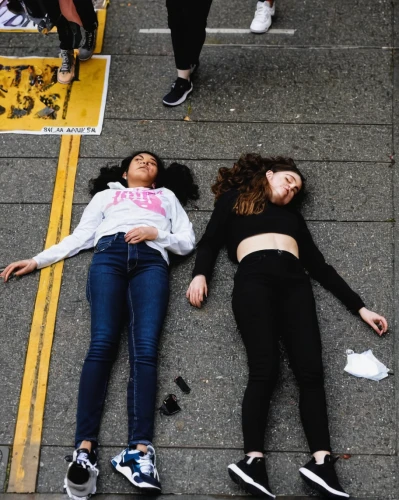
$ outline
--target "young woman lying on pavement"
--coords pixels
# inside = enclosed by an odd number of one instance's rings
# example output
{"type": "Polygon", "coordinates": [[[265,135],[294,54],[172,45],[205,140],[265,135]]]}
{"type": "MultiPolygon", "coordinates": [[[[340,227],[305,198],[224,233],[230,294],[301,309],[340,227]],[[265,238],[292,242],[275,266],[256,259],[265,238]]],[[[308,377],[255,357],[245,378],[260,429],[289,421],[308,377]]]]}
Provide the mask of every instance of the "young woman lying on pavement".
{"type": "Polygon", "coordinates": [[[249,378],[242,405],[242,421],[245,457],[237,463],[229,465],[228,471],[233,481],[241,485],[248,493],[259,496],[273,497],[265,470],[264,439],[270,400],[277,380],[279,363],[279,335],[284,342],[300,391],[300,411],[302,423],[313,458],[299,470],[301,477],[311,486],[323,494],[334,498],[349,497],[340,485],[334,469],[335,460],[331,455],[330,439],[324,386],[320,334],[310,279],[305,270],[338,298],[348,309],[357,314],[381,336],[389,328],[385,318],[367,309],[363,301],[325,259],[315,244],[303,218],[292,205],[303,191],[304,178],[291,158],[263,158],[258,155],[249,154],[240,158],[233,168],[221,168],[216,182],[212,188],[216,198],[215,208],[205,232],[199,243],[192,281],[187,292],[187,297],[193,306],[200,307],[205,297],[216,258],[222,246],[226,245],[230,259],[239,263],[234,280],[232,307],[248,356],[249,378]]]}
{"type": "Polygon", "coordinates": [[[97,464],[97,448],[99,428],[111,367],[116,356],[126,309],[129,313],[129,338],[130,375],[127,393],[128,415],[128,447],[111,460],[113,467],[125,476],[135,486],[144,491],[158,493],[161,489],[152,443],[154,422],[158,340],[166,313],[169,298],[168,251],[184,256],[194,250],[195,238],[192,226],[180,202],[198,198],[198,189],[188,168],[184,165],[172,164],[167,170],[158,155],[147,152],[138,152],[123,160],[119,166],[101,168],[100,176],[89,182],[93,198],[83,213],[80,223],[71,235],[31,259],[12,263],[0,275],[6,282],[13,274],[20,276],[75,255],[82,250],[94,247],[94,254],[88,275],[87,294],[91,310],[91,343],[83,367],[79,386],[75,450],[65,478],[65,488],[70,498],[82,500],[95,493],[98,473],[97,464]]]}

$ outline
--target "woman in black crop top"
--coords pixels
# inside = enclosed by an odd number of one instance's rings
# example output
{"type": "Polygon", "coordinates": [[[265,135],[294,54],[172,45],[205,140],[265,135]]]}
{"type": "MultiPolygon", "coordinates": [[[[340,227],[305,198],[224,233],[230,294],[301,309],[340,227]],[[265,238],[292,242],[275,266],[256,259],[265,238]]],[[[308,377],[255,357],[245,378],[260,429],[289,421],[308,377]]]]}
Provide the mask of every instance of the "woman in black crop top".
{"type": "Polygon", "coordinates": [[[357,314],[381,336],[388,328],[385,318],[367,309],[361,299],[325,259],[315,244],[303,218],[295,209],[292,202],[298,200],[297,194],[303,191],[304,178],[291,158],[263,158],[258,155],[247,155],[240,158],[232,169],[222,168],[212,189],[216,196],[215,208],[204,234],[199,243],[192,281],[187,292],[187,297],[192,305],[200,307],[205,296],[216,258],[222,246],[226,245],[230,259],[240,263],[235,277],[232,302],[233,310],[248,356],[249,378],[242,405],[242,420],[245,458],[236,464],[229,465],[228,470],[232,479],[252,495],[272,497],[265,468],[264,449],[264,437],[270,401],[277,378],[279,363],[278,339],[281,334],[300,390],[300,409],[301,419],[313,459],[299,470],[302,478],[324,494],[337,498],[348,497],[338,482],[331,453],[324,385],[320,335],[311,285],[308,274],[333,293],[348,309],[357,314]]]}

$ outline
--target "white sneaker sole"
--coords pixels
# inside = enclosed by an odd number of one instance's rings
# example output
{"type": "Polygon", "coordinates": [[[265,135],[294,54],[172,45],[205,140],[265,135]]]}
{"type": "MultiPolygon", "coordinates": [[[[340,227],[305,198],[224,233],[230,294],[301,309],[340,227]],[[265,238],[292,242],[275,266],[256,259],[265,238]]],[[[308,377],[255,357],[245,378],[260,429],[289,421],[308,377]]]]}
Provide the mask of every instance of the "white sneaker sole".
{"type": "Polygon", "coordinates": [[[96,493],[96,487],[93,492],[84,496],[77,496],[73,494],[72,493],[69,488],[67,484],[67,480],[65,477],[64,482],[64,489],[68,496],[71,500],[87,500],[93,495],[96,493]]]}
{"type": "Polygon", "coordinates": [[[191,85],[191,88],[187,91],[184,94],[179,100],[174,103],[168,103],[163,100],[163,104],[166,106],[171,107],[177,106],[181,104],[185,101],[187,97],[193,90],[193,85],[191,85]]]}
{"type": "Polygon", "coordinates": [[[247,475],[235,464],[232,464],[227,467],[231,471],[241,479],[246,485],[250,485],[254,487],[259,491],[272,498],[276,498],[276,496],[274,495],[265,488],[259,484],[254,481],[251,477],[247,475]]]}
{"type": "Polygon", "coordinates": [[[155,487],[154,485],[145,482],[137,483],[134,478],[134,474],[132,474],[131,469],[128,467],[121,467],[119,463],[115,465],[111,459],[111,463],[115,470],[120,473],[128,479],[131,484],[142,490],[144,490],[148,492],[160,492],[162,488],[155,487]]]}
{"type": "Polygon", "coordinates": [[[266,33],[269,29],[272,24],[272,21],[270,21],[270,23],[263,28],[261,29],[257,29],[252,27],[252,24],[250,27],[250,31],[253,33],[261,34],[262,33],[266,33]]]}
{"type": "Polygon", "coordinates": [[[301,468],[300,467],[299,472],[309,480],[315,485],[317,485],[322,488],[326,491],[330,493],[341,497],[348,498],[349,498],[349,494],[342,492],[339,491],[332,488],[323,480],[318,476],[312,472],[305,468],[301,468]]]}

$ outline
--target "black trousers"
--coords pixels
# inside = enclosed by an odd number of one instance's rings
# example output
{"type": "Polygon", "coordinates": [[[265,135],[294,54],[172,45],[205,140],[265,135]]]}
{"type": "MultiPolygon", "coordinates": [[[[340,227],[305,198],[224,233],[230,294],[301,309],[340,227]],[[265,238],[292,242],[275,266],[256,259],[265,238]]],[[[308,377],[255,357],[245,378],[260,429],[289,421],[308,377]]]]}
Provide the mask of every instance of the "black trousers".
{"type": "Polygon", "coordinates": [[[280,335],[286,348],[291,365],[299,386],[300,394],[299,408],[302,422],[311,453],[321,450],[330,451],[330,440],[324,386],[320,335],[311,285],[310,281],[299,260],[289,252],[277,250],[262,250],[250,254],[242,259],[234,279],[233,302],[233,311],[247,352],[249,369],[249,378],[242,405],[242,422],[245,453],[264,450],[264,439],[270,400],[277,380],[279,365],[279,341],[280,335]]]}
{"type": "Polygon", "coordinates": [[[168,13],[168,25],[171,31],[171,36],[175,59],[176,68],[182,70],[190,69],[191,65],[197,63],[206,37],[206,31],[207,19],[212,2],[212,0],[166,0],[166,4],[168,13]]]}
{"type": "MultiPolygon", "coordinates": [[[[54,0],[43,0],[43,3],[49,14],[49,17],[56,26],[60,42],[60,49],[67,50],[78,48],[81,39],[80,30],[75,23],[70,23],[61,13],[58,1],[54,0]]],[[[87,31],[94,31],[98,24],[97,20],[97,16],[93,6],[92,0],[73,0],[75,6],[84,28],[87,31]]]]}

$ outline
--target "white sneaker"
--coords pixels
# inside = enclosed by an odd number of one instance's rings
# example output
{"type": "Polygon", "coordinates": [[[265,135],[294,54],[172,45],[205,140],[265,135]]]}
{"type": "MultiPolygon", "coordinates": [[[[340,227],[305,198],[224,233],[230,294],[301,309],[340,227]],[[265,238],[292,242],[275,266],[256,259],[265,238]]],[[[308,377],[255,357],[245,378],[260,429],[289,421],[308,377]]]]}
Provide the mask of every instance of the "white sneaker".
{"type": "Polygon", "coordinates": [[[86,449],[82,448],[74,451],[72,456],[65,457],[66,461],[70,462],[64,482],[64,489],[71,500],[87,500],[96,493],[96,485],[99,472],[97,468],[97,456],[94,450],[90,452],[86,449]]]}
{"type": "Polygon", "coordinates": [[[263,33],[267,32],[270,27],[272,23],[272,17],[275,13],[275,2],[271,8],[268,2],[262,1],[258,1],[257,6],[254,17],[250,27],[250,31],[254,33],[263,33]]]}

